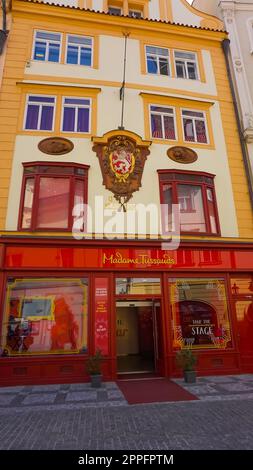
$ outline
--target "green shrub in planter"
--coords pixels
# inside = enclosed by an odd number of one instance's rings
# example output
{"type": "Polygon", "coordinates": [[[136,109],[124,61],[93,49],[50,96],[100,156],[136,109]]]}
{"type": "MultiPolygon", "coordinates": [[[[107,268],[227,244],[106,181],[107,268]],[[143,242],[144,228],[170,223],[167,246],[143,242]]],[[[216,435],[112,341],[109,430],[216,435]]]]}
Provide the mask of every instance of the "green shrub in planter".
{"type": "Polygon", "coordinates": [[[88,357],[86,364],[86,370],[89,375],[90,375],[91,381],[91,386],[96,388],[101,387],[102,377],[102,373],[101,369],[102,361],[103,359],[101,350],[96,350],[95,354],[88,357]]]}
{"type": "Polygon", "coordinates": [[[197,358],[193,354],[191,350],[189,349],[182,349],[176,353],[176,363],[179,368],[183,370],[185,382],[192,383],[196,382],[196,374],[195,367],[197,362],[197,358]]]}

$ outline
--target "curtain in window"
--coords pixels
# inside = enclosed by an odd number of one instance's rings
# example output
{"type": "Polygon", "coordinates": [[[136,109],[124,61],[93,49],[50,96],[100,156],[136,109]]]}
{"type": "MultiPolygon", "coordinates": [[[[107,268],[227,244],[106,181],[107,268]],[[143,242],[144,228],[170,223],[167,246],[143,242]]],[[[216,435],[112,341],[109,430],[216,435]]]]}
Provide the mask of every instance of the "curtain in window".
{"type": "Polygon", "coordinates": [[[68,228],[69,204],[70,180],[67,178],[49,178],[41,177],[40,180],[38,205],[37,222],[38,228],[68,228]]]}
{"type": "Polygon", "coordinates": [[[53,107],[51,106],[43,106],[42,109],[41,119],[40,128],[42,130],[52,130],[53,126],[53,107]]]}
{"type": "Polygon", "coordinates": [[[87,108],[79,108],[78,111],[77,130],[77,132],[88,132],[89,130],[89,109],[87,108]]]}
{"type": "Polygon", "coordinates": [[[152,136],[152,137],[157,138],[163,138],[162,127],[161,116],[159,115],[152,114],[151,117],[152,136]]]}
{"type": "Polygon", "coordinates": [[[207,143],[207,139],[206,132],[205,123],[202,121],[200,121],[196,120],[195,123],[196,123],[196,127],[197,141],[201,143],[207,143]]]}
{"type": "Polygon", "coordinates": [[[165,116],[164,117],[164,123],[165,135],[165,139],[171,139],[175,140],[176,136],[175,137],[174,119],[173,117],[165,116]]]}
{"type": "Polygon", "coordinates": [[[66,107],[64,108],[63,127],[63,131],[67,131],[74,132],[75,128],[75,108],[70,107],[66,107]]]}
{"type": "Polygon", "coordinates": [[[27,108],[27,114],[26,118],[25,129],[37,129],[38,121],[39,110],[39,106],[29,104],[27,108]]]}

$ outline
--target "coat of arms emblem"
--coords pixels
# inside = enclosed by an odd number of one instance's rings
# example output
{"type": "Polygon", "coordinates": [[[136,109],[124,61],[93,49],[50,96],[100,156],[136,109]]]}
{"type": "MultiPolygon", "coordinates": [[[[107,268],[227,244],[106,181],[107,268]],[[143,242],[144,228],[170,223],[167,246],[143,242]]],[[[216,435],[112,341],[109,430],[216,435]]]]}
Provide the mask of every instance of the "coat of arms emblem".
{"type": "Polygon", "coordinates": [[[96,152],[99,159],[101,169],[103,176],[103,183],[107,189],[113,192],[115,198],[120,204],[120,208],[126,209],[125,204],[129,201],[132,196],[133,192],[138,191],[141,186],[141,182],[145,161],[150,152],[148,148],[151,142],[142,140],[139,136],[131,132],[118,130],[109,132],[101,138],[93,138],[94,145],[92,150],[96,152]]]}

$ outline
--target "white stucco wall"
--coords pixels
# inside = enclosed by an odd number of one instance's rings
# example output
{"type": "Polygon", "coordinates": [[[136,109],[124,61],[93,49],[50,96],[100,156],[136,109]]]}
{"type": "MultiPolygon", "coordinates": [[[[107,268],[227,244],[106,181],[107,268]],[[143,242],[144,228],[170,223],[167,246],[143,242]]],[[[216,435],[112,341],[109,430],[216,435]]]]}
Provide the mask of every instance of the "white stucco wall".
{"type": "MultiPolygon", "coordinates": [[[[134,193],[129,204],[156,204],[159,208],[160,200],[157,169],[177,169],[203,171],[215,174],[215,185],[222,236],[229,237],[238,236],[235,208],[231,203],[233,196],[220,114],[218,104],[214,104],[211,110],[211,115],[216,145],[216,150],[197,149],[198,159],[195,163],[187,165],[180,165],[167,158],[168,143],[160,144],[153,143],[150,148],[151,152],[146,161],[142,181],[142,186],[139,191],[134,193]]],[[[98,159],[92,149],[92,142],[88,139],[79,138],[75,135],[72,140],[74,144],[74,150],[65,156],[58,157],[46,156],[37,149],[38,142],[43,138],[39,136],[31,136],[19,135],[16,139],[7,218],[6,225],[6,230],[16,230],[17,225],[23,169],[22,162],[33,161],[48,161],[75,162],[90,165],[88,191],[88,202],[94,210],[95,195],[103,196],[105,203],[112,199],[112,194],[102,184],[102,176],[98,159]]],[[[112,87],[102,87],[102,91],[98,97],[98,135],[102,135],[109,130],[117,129],[120,124],[121,108],[121,102],[119,98],[119,90],[112,87]]],[[[135,132],[145,139],[144,131],[143,102],[138,90],[127,89],[126,93],[125,118],[125,129],[135,132]]]]}
{"type": "Polygon", "coordinates": [[[171,0],[173,16],[173,21],[176,23],[191,25],[196,26],[200,26],[200,24],[202,17],[201,17],[197,14],[192,13],[180,0],[171,0]]]}
{"type": "MultiPolygon", "coordinates": [[[[123,76],[124,38],[107,36],[99,36],[99,69],[95,69],[88,67],[65,64],[45,63],[31,60],[29,66],[25,70],[26,75],[55,76],[57,80],[61,77],[102,80],[122,82],[123,76]],[[115,57],[121,58],[117,60],[117,66],[115,66],[115,57]]],[[[139,84],[152,86],[173,88],[177,90],[188,91],[212,95],[216,95],[217,93],[213,68],[210,53],[206,50],[201,50],[205,70],[206,82],[173,78],[161,75],[141,74],[140,55],[140,50],[139,41],[129,38],[127,46],[127,55],[126,82],[134,84],[139,84]],[[136,60],[131,60],[133,56],[136,60]]],[[[170,48],[170,60],[173,61],[173,55],[170,48]]],[[[182,44],[182,49],[185,50],[185,44],[182,44]]],[[[165,40],[164,47],[168,46],[165,40]]]]}

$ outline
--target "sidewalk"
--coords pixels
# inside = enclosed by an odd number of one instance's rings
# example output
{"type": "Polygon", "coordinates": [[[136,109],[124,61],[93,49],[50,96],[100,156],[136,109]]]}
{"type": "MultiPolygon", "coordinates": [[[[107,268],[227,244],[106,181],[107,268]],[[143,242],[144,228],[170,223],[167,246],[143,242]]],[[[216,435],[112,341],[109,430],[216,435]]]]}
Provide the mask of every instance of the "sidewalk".
{"type": "MultiPolygon", "coordinates": [[[[100,389],[91,388],[90,383],[28,386],[4,387],[0,388],[0,413],[18,412],[42,410],[80,409],[94,407],[105,407],[130,406],[116,383],[112,382],[105,382],[100,389]]],[[[187,384],[181,379],[174,379],[172,380],[199,399],[194,403],[199,403],[199,400],[204,401],[220,401],[253,399],[253,374],[247,374],[243,375],[223,376],[198,377],[196,384],[187,384]]]]}

